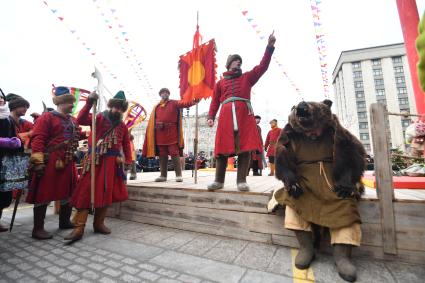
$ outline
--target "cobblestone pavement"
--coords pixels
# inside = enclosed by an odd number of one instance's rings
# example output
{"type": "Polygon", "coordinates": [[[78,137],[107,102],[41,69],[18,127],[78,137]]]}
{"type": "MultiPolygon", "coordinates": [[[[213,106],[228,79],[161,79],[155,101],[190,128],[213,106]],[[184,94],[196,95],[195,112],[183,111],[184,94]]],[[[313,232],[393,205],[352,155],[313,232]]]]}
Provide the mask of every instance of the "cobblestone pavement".
{"type": "MultiPolygon", "coordinates": [[[[294,271],[293,263],[294,250],[282,247],[191,232],[113,219],[108,219],[107,224],[112,230],[112,234],[108,236],[94,234],[91,225],[87,225],[84,239],[72,245],[65,245],[62,237],[70,231],[61,231],[57,229],[57,216],[51,214],[47,217],[46,229],[55,233],[54,239],[45,241],[36,241],[30,237],[32,225],[32,208],[21,208],[13,232],[0,233],[0,282],[149,282],[171,283],[176,282],[235,282],[252,283],[263,282],[267,283],[304,282],[343,282],[337,275],[331,256],[320,254],[309,272],[294,271]]],[[[357,282],[424,282],[425,274],[425,266],[356,259],[359,278],[357,282]]],[[[3,222],[10,222],[10,210],[4,212],[3,222]]],[[[87,223],[92,223],[91,217],[87,223]]]]}

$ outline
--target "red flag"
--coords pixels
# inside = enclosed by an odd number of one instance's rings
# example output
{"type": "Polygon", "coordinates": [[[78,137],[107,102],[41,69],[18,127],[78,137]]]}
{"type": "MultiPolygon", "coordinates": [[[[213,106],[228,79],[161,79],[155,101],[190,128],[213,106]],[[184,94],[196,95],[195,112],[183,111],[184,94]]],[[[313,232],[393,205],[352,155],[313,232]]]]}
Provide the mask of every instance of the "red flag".
{"type": "MultiPolygon", "coordinates": [[[[196,99],[208,98],[212,96],[216,78],[215,42],[213,39],[201,45],[184,55],[180,56],[179,64],[180,76],[180,95],[182,100],[186,102],[190,102],[196,99]]],[[[198,29],[194,37],[200,36],[198,29]]],[[[194,42],[195,47],[196,42],[194,42]]]]}

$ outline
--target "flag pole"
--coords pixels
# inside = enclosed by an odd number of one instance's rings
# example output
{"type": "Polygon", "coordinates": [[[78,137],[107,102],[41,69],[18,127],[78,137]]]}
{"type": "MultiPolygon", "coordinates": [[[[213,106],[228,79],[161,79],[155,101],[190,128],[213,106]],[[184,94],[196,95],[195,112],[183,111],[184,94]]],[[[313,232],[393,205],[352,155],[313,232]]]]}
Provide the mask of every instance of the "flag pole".
{"type": "MultiPolygon", "coordinates": [[[[194,148],[194,183],[197,184],[198,182],[198,161],[197,163],[198,157],[198,126],[199,128],[198,119],[198,103],[196,103],[195,114],[195,129],[194,148]]],[[[199,11],[197,11],[197,32],[199,29],[199,11]]]]}

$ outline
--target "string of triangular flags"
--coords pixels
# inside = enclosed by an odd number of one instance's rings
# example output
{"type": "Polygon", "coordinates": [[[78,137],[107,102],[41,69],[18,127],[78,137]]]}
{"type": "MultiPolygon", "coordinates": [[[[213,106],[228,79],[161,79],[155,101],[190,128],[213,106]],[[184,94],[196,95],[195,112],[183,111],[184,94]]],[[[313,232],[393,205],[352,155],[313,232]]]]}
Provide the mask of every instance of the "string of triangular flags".
{"type": "Polygon", "coordinates": [[[322,21],[321,20],[321,7],[320,9],[321,0],[310,0],[312,14],[312,18],[314,27],[316,44],[317,44],[317,50],[320,64],[321,76],[323,87],[324,94],[326,98],[329,98],[329,85],[328,72],[327,65],[328,67],[327,58],[327,50],[325,42],[325,38],[322,21]]]}
{"type": "Polygon", "coordinates": [[[98,56],[96,51],[81,34],[78,29],[74,28],[64,16],[64,13],[57,8],[48,3],[49,2],[45,0],[41,2],[43,2],[46,7],[65,27],[75,38],[88,53],[102,68],[104,72],[108,74],[108,75],[119,83],[121,89],[127,93],[131,93],[129,91],[118,77],[118,75],[113,72],[111,68],[102,60],[98,56]]]}
{"type": "MultiPolygon", "coordinates": [[[[242,14],[258,36],[260,40],[266,40],[269,38],[268,37],[265,33],[259,26],[258,22],[257,22],[249,11],[243,9],[242,14]]],[[[279,61],[275,55],[273,55],[272,58],[280,69],[285,78],[286,78],[297,94],[301,96],[301,91],[292,78],[291,78],[281,62],[279,61]]]]}
{"type": "Polygon", "coordinates": [[[91,0],[95,5],[100,17],[101,17],[107,28],[112,33],[114,38],[118,45],[119,49],[127,60],[133,71],[132,73],[136,76],[137,80],[140,82],[142,87],[145,91],[148,96],[148,99],[154,104],[156,100],[156,96],[153,92],[153,88],[148,79],[146,72],[144,72],[142,63],[135,52],[130,43],[131,42],[128,31],[125,27],[121,22],[118,16],[118,10],[113,7],[107,8],[101,5],[98,0],[91,0]]]}

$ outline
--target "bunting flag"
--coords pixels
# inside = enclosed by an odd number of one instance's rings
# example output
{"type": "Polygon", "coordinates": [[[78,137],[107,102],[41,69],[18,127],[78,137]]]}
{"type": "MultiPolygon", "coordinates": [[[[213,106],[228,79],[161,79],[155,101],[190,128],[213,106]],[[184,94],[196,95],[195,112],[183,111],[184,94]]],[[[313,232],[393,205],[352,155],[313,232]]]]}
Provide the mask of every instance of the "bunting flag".
{"type": "Polygon", "coordinates": [[[180,56],[179,64],[180,78],[180,92],[181,100],[185,102],[190,102],[196,99],[208,98],[212,96],[216,80],[216,62],[215,55],[216,51],[214,38],[211,40],[204,44],[199,44],[201,37],[199,33],[199,29],[198,27],[194,37],[193,48],[190,52],[180,56]]]}
{"type": "MultiPolygon", "coordinates": [[[[260,40],[264,40],[268,39],[268,37],[266,33],[259,27],[259,25],[252,16],[247,10],[242,10],[242,15],[244,16],[248,23],[258,36],[260,40]]],[[[288,72],[284,69],[284,65],[280,63],[280,62],[274,54],[272,58],[279,68],[281,70],[282,74],[287,80],[291,86],[298,95],[302,96],[300,88],[299,88],[288,74],[288,72]]]]}
{"type": "Polygon", "coordinates": [[[123,56],[131,67],[132,72],[140,83],[142,87],[148,95],[148,99],[153,103],[155,103],[157,96],[153,92],[153,88],[143,67],[141,60],[139,60],[137,55],[135,51],[131,46],[129,34],[125,27],[121,22],[118,16],[118,11],[115,7],[107,8],[101,5],[95,0],[93,0],[99,15],[104,23],[108,31],[111,32],[123,56]]]}
{"type": "Polygon", "coordinates": [[[328,76],[327,49],[325,43],[325,37],[323,31],[323,25],[321,19],[321,10],[320,6],[321,2],[320,0],[310,0],[310,4],[312,15],[313,24],[315,32],[315,37],[320,66],[322,83],[323,87],[323,91],[326,98],[329,98],[329,94],[330,88],[328,76]]]}
{"type": "Polygon", "coordinates": [[[128,109],[124,116],[124,122],[128,129],[129,130],[130,130],[143,121],[147,119],[147,113],[143,106],[136,102],[132,101],[131,101],[128,109]]]}

